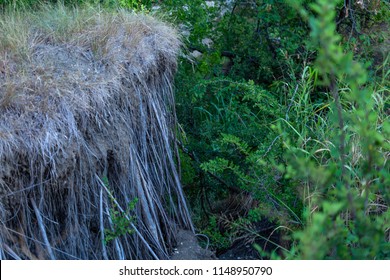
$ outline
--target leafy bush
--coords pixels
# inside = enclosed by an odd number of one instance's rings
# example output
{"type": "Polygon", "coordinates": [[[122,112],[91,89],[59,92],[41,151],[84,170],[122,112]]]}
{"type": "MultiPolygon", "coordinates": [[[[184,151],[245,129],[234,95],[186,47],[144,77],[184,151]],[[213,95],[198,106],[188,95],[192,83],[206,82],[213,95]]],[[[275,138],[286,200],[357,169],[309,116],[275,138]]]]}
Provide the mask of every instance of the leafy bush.
{"type": "Polygon", "coordinates": [[[283,120],[278,129],[285,132],[284,142],[289,152],[286,157],[289,163],[286,169],[288,177],[299,178],[305,182],[305,211],[306,223],[304,228],[294,234],[297,243],[291,252],[295,258],[312,259],[367,259],[386,258],[390,257],[389,236],[389,197],[388,189],[390,174],[388,158],[390,129],[388,115],[384,110],[389,98],[384,91],[385,83],[374,86],[367,84],[367,72],[358,62],[354,61],[352,53],[344,51],[340,43],[340,37],[335,33],[336,27],[334,22],[335,12],[335,1],[318,0],[316,4],[311,5],[311,9],[315,12],[316,16],[309,15],[307,10],[300,9],[301,14],[310,21],[312,42],[316,44],[318,54],[315,66],[320,76],[316,83],[325,88],[326,103],[319,108],[307,103],[310,111],[315,113],[311,117],[317,121],[305,122],[305,126],[283,120]],[[297,132],[295,136],[287,132],[292,129],[297,132]]]}
{"type": "MultiPolygon", "coordinates": [[[[388,140],[388,100],[387,93],[388,64],[383,62],[381,79],[371,71],[369,76],[363,66],[355,61],[360,54],[347,52],[348,46],[341,43],[344,39],[335,32],[336,3],[325,1],[306,1],[299,6],[300,14],[310,23],[311,39],[308,35],[309,29],[285,3],[259,2],[257,14],[249,7],[234,8],[212,27],[218,36],[214,36],[214,52],[204,51],[194,70],[183,61],[177,81],[177,100],[179,119],[186,133],[184,144],[192,159],[191,166],[195,178],[188,193],[194,200],[195,218],[205,233],[219,231],[224,234],[215,241],[233,237],[236,225],[249,231],[254,224],[266,219],[275,223],[271,235],[279,233],[282,237],[275,252],[289,258],[384,258],[388,252],[387,246],[389,222],[388,213],[388,140]],[[244,211],[238,211],[227,228],[223,221],[216,227],[216,215],[222,220],[225,214],[220,212],[218,202],[226,200],[240,191],[249,193],[257,202],[244,211]],[[266,39],[260,47],[252,33],[242,30],[253,30],[255,19],[261,15],[260,25],[270,29],[268,44],[274,44],[274,39],[283,34],[281,42],[275,49],[277,56],[273,59],[266,39]],[[222,56],[226,47],[234,56],[234,65],[229,73],[221,71],[222,56]],[[281,17],[287,20],[275,24],[281,17]],[[255,73],[264,74],[263,79],[255,73]],[[291,36],[291,30],[298,31],[291,36]],[[373,78],[379,81],[374,85],[373,78]]],[[[262,237],[258,230],[252,232],[253,237],[262,237]]],[[[196,34],[209,35],[208,27],[204,27],[204,32],[196,34]]]]}

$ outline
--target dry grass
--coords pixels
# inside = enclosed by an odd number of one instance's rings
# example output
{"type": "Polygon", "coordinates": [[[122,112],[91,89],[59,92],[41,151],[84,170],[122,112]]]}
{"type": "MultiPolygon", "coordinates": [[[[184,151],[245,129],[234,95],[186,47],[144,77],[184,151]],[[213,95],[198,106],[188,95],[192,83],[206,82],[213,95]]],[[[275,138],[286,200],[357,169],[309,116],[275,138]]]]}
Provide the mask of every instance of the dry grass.
{"type": "Polygon", "coordinates": [[[134,259],[167,258],[174,245],[176,227],[192,228],[175,165],[173,152],[175,119],[173,107],[174,101],[171,82],[176,69],[176,59],[180,44],[174,29],[150,17],[119,12],[114,14],[95,9],[69,10],[61,6],[46,7],[36,13],[14,12],[0,15],[0,255],[0,259],[16,258],[69,259],[134,259]],[[113,207],[113,202],[101,180],[104,176],[109,179],[109,189],[119,207],[125,210],[128,203],[137,196],[135,234],[118,237],[114,242],[104,243],[104,228],[110,228],[111,221],[108,208],[113,207]]]}

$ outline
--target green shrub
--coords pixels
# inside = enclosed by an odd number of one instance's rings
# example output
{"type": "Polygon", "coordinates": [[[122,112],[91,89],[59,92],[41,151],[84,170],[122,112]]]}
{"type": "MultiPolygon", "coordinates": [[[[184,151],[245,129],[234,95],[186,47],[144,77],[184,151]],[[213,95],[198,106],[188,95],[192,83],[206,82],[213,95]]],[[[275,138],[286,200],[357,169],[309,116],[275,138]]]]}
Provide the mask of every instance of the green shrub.
{"type": "Polygon", "coordinates": [[[286,169],[288,177],[301,179],[306,185],[305,198],[305,210],[306,224],[302,230],[295,233],[296,245],[291,252],[296,259],[381,259],[390,257],[389,236],[389,194],[388,190],[390,174],[388,159],[390,128],[387,115],[384,110],[384,106],[388,106],[388,97],[384,91],[385,84],[374,86],[367,84],[367,73],[360,63],[353,60],[352,54],[343,50],[339,37],[335,32],[335,1],[319,0],[311,6],[316,15],[309,15],[307,10],[301,10],[301,14],[309,20],[312,31],[311,38],[318,51],[316,66],[319,76],[317,84],[325,89],[328,100],[319,110],[309,104],[308,112],[318,112],[312,115],[312,119],[321,119],[320,122],[305,123],[304,128],[283,120],[278,128],[285,133],[284,142],[289,152],[286,157],[289,162],[286,169]],[[297,130],[296,136],[287,132],[292,129],[297,130]],[[319,118],[319,111],[325,111],[319,118]]]}

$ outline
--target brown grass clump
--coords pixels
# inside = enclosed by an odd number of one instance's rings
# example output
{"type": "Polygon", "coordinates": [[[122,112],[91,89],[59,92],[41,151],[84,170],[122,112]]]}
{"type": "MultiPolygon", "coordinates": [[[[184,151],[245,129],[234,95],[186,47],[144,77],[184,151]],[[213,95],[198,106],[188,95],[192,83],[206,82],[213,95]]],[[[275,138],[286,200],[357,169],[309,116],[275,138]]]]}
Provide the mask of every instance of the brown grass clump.
{"type": "Polygon", "coordinates": [[[177,227],[193,229],[175,166],[175,156],[172,150],[174,143],[174,100],[171,82],[176,69],[176,59],[180,44],[177,35],[173,29],[150,17],[123,12],[111,13],[94,9],[72,10],[59,6],[55,8],[45,7],[34,13],[13,12],[0,14],[0,259],[18,258],[27,259],[167,259],[174,245],[177,227]],[[128,222],[133,233],[120,234],[113,240],[107,242],[106,229],[112,229],[116,226],[109,209],[118,211],[128,222]],[[135,209],[128,209],[128,204],[138,197],[135,209]],[[102,183],[106,177],[109,183],[102,183]]]}

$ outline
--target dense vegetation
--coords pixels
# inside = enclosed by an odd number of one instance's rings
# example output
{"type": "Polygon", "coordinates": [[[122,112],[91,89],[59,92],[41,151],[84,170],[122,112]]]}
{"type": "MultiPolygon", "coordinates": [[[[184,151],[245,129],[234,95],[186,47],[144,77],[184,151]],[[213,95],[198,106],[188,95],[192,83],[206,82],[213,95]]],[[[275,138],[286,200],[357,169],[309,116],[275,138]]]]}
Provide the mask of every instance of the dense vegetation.
{"type": "MultiPolygon", "coordinates": [[[[158,0],[71,0],[62,2],[71,5],[99,5],[108,9],[125,8],[147,13],[154,13],[175,24],[183,35],[184,46],[176,81],[176,111],[179,123],[178,130],[182,179],[197,230],[210,238],[212,248],[220,253],[239,244],[254,245],[259,258],[309,259],[390,259],[390,191],[389,156],[390,152],[389,95],[389,1],[370,0],[364,1],[304,0],[296,1],[260,0],[244,1],[158,0]]],[[[37,1],[2,0],[2,9],[34,8],[37,1]]]]}

